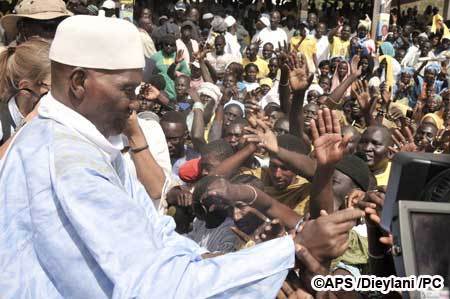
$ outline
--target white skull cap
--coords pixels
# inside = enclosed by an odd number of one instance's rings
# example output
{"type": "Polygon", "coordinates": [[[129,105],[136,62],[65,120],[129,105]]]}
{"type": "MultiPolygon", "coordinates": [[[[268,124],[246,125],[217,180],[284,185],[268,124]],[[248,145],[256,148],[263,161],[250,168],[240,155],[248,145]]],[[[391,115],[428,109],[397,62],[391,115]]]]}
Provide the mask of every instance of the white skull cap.
{"type": "Polygon", "coordinates": [[[87,68],[113,70],[126,69],[142,69],[145,65],[143,46],[138,29],[131,22],[116,18],[108,18],[95,16],[77,15],[66,19],[59,24],[53,41],[51,45],[49,56],[50,60],[67,65],[83,67],[87,68]]]}

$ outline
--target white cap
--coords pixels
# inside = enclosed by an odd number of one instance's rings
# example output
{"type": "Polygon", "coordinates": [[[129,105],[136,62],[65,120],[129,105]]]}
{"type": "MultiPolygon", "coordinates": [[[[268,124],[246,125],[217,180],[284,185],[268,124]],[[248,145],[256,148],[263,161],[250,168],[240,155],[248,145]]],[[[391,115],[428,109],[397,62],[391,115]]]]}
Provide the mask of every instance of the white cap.
{"type": "Polygon", "coordinates": [[[101,7],[103,8],[110,9],[115,9],[115,5],[114,1],[110,0],[106,0],[106,2],[105,0],[101,7]]]}
{"type": "Polygon", "coordinates": [[[204,20],[210,19],[214,18],[214,15],[211,13],[207,13],[203,15],[202,18],[204,20]]]}
{"type": "Polygon", "coordinates": [[[224,20],[224,21],[227,26],[227,27],[231,27],[232,26],[236,23],[236,19],[235,18],[231,16],[227,16],[224,20]]]}
{"type": "Polygon", "coordinates": [[[50,48],[49,58],[53,61],[68,65],[88,68],[99,69],[117,70],[122,69],[139,69],[145,66],[143,47],[138,29],[131,22],[116,18],[107,18],[95,16],[77,15],[66,19],[61,22],[57,28],[55,36],[50,48]]]}
{"type": "Polygon", "coordinates": [[[266,27],[270,27],[271,23],[270,24],[270,20],[269,18],[265,16],[261,16],[259,19],[266,27]]]}

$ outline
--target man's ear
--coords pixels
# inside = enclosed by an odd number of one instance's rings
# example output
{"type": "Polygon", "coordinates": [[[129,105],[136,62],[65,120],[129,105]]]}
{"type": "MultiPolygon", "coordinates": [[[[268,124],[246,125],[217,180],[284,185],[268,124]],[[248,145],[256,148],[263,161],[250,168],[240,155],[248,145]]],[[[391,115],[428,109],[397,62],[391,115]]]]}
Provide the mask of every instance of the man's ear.
{"type": "Polygon", "coordinates": [[[86,88],[85,83],[87,76],[87,72],[85,69],[77,67],[77,68],[73,69],[70,75],[70,80],[69,91],[72,96],[72,104],[76,107],[82,102],[86,92],[86,88]]]}

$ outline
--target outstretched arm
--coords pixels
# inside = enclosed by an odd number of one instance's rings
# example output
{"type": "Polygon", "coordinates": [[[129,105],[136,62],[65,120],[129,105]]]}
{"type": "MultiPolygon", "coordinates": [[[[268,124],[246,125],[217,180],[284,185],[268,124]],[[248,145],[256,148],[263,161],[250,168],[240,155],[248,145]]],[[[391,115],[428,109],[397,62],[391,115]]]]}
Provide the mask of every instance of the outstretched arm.
{"type": "Polygon", "coordinates": [[[278,158],[293,168],[297,174],[311,181],[316,169],[316,161],[309,157],[309,156],[290,151],[278,146],[277,139],[275,135],[263,121],[257,119],[257,123],[261,129],[246,128],[247,131],[252,133],[244,136],[248,141],[257,143],[258,145],[263,147],[271,153],[277,155],[278,158]]]}
{"type": "Polygon", "coordinates": [[[317,162],[317,168],[311,188],[310,211],[311,218],[315,219],[320,216],[320,211],[323,210],[330,214],[334,212],[334,198],[332,188],[332,178],[334,171],[334,165],[342,159],[346,150],[346,147],[350,137],[346,136],[342,137],[339,119],[335,112],[326,108],[319,111],[317,122],[312,119],[311,128],[311,132],[314,144],[317,162]]]}

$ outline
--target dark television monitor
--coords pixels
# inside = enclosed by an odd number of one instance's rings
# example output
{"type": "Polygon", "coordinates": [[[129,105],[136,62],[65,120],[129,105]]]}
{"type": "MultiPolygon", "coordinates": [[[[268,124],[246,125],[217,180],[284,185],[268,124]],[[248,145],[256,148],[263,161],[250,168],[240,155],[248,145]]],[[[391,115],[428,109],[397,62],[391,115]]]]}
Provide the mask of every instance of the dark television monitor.
{"type": "MultiPolygon", "coordinates": [[[[399,201],[399,217],[392,222],[392,233],[394,237],[394,243],[397,248],[394,258],[397,276],[424,275],[439,275],[443,277],[445,289],[443,292],[448,292],[450,277],[450,203],[444,203],[413,201],[399,201]]],[[[411,298],[421,298],[422,296],[416,292],[411,298]]]]}

